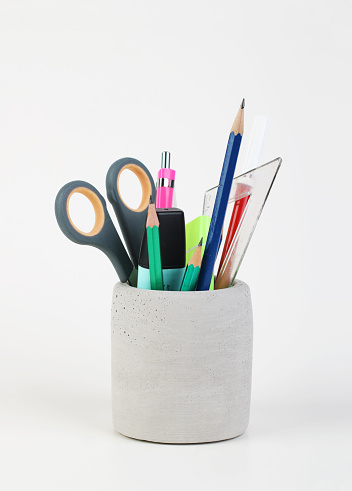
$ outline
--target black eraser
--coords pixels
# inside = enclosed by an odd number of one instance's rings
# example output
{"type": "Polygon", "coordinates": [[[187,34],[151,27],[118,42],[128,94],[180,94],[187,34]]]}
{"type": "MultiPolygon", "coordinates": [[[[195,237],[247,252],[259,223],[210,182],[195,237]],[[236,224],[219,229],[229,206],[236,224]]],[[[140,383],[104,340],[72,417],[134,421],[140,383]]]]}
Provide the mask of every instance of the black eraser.
{"type": "MultiPolygon", "coordinates": [[[[162,269],[168,269],[181,268],[185,266],[186,251],[185,232],[185,225],[184,212],[177,208],[158,208],[156,210],[159,221],[159,231],[162,267],[162,269]]],[[[148,248],[146,231],[145,230],[142,240],[139,259],[139,265],[145,268],[149,268],[148,248]]]]}

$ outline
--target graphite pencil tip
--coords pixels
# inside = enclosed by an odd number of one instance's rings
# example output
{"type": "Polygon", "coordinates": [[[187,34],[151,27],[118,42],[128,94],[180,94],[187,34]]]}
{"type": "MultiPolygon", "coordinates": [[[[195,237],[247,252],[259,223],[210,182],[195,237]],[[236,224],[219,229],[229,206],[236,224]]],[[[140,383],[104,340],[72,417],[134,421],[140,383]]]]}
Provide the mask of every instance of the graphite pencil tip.
{"type": "Polygon", "coordinates": [[[244,123],[244,111],[243,111],[245,104],[245,99],[243,99],[240,107],[238,111],[233,124],[231,130],[235,135],[239,134],[243,135],[244,123]]]}
{"type": "Polygon", "coordinates": [[[152,204],[153,203],[153,199],[151,194],[150,197],[149,204],[152,204]]]}
{"type": "Polygon", "coordinates": [[[202,246],[203,241],[203,237],[202,237],[198,245],[198,246],[202,246]]]}

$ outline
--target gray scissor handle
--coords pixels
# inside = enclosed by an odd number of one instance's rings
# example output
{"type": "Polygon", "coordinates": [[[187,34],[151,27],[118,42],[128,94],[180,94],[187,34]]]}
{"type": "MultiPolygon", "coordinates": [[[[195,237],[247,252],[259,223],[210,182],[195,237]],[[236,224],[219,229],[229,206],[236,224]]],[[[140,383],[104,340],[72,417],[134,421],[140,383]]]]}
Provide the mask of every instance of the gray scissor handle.
{"type": "Polygon", "coordinates": [[[62,232],[72,241],[79,244],[92,246],[98,248],[107,255],[114,267],[121,281],[126,282],[132,273],[133,267],[132,263],[109,215],[106,207],[106,203],[103,197],[94,186],[84,181],[72,181],[63,186],[58,193],[55,202],[55,212],[57,221],[62,232]],[[80,193],[87,197],[93,205],[95,213],[95,224],[92,230],[87,233],[80,230],[73,222],[70,216],[69,209],[69,203],[71,196],[75,193],[80,193]]]}
{"type": "Polygon", "coordinates": [[[127,157],[118,160],[111,165],[107,173],[106,180],[106,186],[107,196],[113,207],[119,223],[125,242],[135,268],[137,268],[140,249],[146,222],[150,196],[155,200],[156,193],[154,181],[149,171],[145,165],[136,159],[127,157]],[[125,170],[129,170],[133,172],[140,182],[142,189],[142,199],[138,209],[133,209],[125,203],[120,193],[119,186],[119,181],[121,174],[125,170]]]}

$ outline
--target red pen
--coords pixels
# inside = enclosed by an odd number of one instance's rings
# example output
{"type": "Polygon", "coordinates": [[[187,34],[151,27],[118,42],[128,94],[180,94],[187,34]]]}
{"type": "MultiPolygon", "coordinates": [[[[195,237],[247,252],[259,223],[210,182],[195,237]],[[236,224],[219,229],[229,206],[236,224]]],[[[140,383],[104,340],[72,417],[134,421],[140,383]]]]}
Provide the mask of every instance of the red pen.
{"type": "Polygon", "coordinates": [[[243,196],[235,201],[225,241],[220,262],[219,267],[219,272],[221,268],[230,246],[244,215],[248,201],[249,201],[251,188],[249,185],[241,184],[240,194],[242,195],[248,191],[248,195],[243,196]]]}

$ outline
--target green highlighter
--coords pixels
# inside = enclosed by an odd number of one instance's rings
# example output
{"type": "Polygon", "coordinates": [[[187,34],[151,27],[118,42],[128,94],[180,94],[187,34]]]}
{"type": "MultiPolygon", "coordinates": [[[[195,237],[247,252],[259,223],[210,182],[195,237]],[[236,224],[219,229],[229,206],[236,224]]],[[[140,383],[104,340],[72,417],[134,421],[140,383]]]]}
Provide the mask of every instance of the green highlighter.
{"type": "Polygon", "coordinates": [[[190,260],[187,266],[181,287],[181,291],[195,291],[197,283],[202,259],[202,239],[201,239],[190,260]]]}
{"type": "MultiPolygon", "coordinates": [[[[202,245],[202,257],[203,255],[207,237],[211,220],[211,217],[205,215],[201,215],[187,224],[186,224],[185,228],[186,234],[186,265],[190,260],[193,253],[197,247],[202,237],[203,238],[202,245]]],[[[214,274],[213,274],[210,286],[210,290],[214,290],[214,274]]]]}

